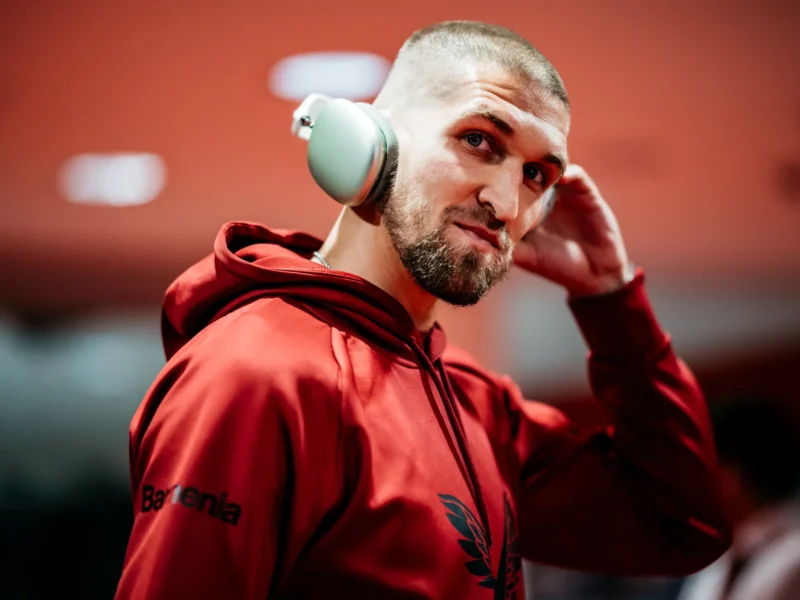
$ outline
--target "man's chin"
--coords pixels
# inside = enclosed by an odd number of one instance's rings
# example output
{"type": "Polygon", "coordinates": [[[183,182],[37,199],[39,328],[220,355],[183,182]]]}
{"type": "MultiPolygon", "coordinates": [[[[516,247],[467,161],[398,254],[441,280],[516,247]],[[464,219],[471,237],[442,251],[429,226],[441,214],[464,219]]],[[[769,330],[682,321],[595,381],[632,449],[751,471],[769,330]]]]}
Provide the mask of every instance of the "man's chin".
{"type": "Polygon", "coordinates": [[[495,249],[489,252],[478,249],[471,244],[465,244],[462,239],[445,233],[436,240],[431,239],[427,244],[409,248],[395,247],[404,265],[419,286],[433,296],[453,306],[465,307],[477,304],[487,292],[503,278],[508,270],[508,263],[504,267],[498,266],[501,250],[495,249]]]}
{"type": "Polygon", "coordinates": [[[434,295],[440,300],[454,307],[467,307],[476,305],[483,297],[484,293],[467,292],[469,293],[459,292],[454,293],[449,291],[434,295]]]}
{"type": "Polygon", "coordinates": [[[430,289],[426,290],[437,298],[448,304],[459,307],[463,307],[472,306],[478,303],[494,285],[494,283],[482,283],[474,282],[466,283],[462,282],[462,285],[454,286],[449,284],[446,288],[430,289]]]}

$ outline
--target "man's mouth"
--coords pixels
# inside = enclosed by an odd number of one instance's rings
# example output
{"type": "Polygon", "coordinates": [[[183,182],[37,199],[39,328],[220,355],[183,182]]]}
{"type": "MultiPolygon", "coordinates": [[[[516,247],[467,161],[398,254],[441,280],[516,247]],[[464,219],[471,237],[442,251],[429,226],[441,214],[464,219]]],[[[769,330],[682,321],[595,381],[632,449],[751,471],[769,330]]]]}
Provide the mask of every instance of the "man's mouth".
{"type": "Polygon", "coordinates": [[[455,222],[454,224],[472,238],[484,241],[496,249],[501,249],[500,239],[497,233],[485,227],[463,223],[455,222]]]}

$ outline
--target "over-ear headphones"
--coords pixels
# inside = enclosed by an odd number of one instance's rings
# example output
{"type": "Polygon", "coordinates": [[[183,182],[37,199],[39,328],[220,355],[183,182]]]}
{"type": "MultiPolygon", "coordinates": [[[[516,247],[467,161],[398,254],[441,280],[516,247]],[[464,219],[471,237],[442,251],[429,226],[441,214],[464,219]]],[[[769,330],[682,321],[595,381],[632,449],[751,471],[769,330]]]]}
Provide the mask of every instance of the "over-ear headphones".
{"type": "Polygon", "coordinates": [[[307,162],[313,178],[326,193],[343,205],[352,207],[373,202],[382,197],[392,177],[396,165],[398,145],[396,135],[388,119],[370,104],[352,102],[345,99],[333,99],[320,94],[310,94],[294,112],[292,130],[293,134],[308,141],[307,162]]]}

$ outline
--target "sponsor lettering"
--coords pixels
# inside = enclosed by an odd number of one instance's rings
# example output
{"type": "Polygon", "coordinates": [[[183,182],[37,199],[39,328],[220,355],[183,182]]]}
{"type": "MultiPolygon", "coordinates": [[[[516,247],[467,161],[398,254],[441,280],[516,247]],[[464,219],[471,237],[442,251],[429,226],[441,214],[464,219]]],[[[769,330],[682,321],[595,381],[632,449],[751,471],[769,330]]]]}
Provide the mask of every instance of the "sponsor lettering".
{"type": "Polygon", "coordinates": [[[158,489],[150,485],[143,485],[142,490],[141,512],[160,511],[165,505],[174,504],[198,511],[228,524],[237,525],[241,515],[242,509],[240,505],[234,502],[230,502],[227,497],[227,493],[222,493],[218,496],[210,493],[201,491],[194,487],[185,487],[178,483],[168,488],[158,489]]]}

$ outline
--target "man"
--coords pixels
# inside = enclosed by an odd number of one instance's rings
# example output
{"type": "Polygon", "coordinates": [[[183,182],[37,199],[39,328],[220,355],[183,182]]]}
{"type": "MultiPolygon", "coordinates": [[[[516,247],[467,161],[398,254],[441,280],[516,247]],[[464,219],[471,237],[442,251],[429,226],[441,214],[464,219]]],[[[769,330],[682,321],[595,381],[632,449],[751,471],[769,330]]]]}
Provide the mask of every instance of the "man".
{"type": "Polygon", "coordinates": [[[732,548],[711,565],[686,580],[679,600],[795,600],[800,597],[800,515],[798,511],[797,492],[800,481],[800,452],[797,416],[776,398],[762,394],[742,394],[716,403],[711,417],[721,465],[723,498],[727,515],[734,528],[732,548]]]}
{"type": "Polygon", "coordinates": [[[567,161],[569,106],[561,80],[544,57],[513,32],[480,23],[449,22],[418,31],[405,43],[375,104],[395,128],[400,150],[393,185],[380,203],[344,210],[324,243],[305,234],[234,222],[221,229],[213,254],[184,273],[168,290],[164,312],[164,343],[170,360],[151,388],[131,424],[131,466],[136,515],[117,598],[523,598],[519,557],[587,570],[623,574],[684,574],[703,568],[726,550],[730,532],[720,512],[713,443],[702,394],[655,320],[645,294],[641,272],[632,273],[616,220],[587,173],[567,161]],[[511,380],[485,370],[458,348],[448,347],[434,316],[438,302],[472,305],[508,272],[511,262],[562,285],[591,351],[591,380],[598,398],[614,413],[614,427],[584,432],[553,407],[525,401],[511,380]],[[558,182],[558,201],[544,225],[543,195],[558,182]]]}

